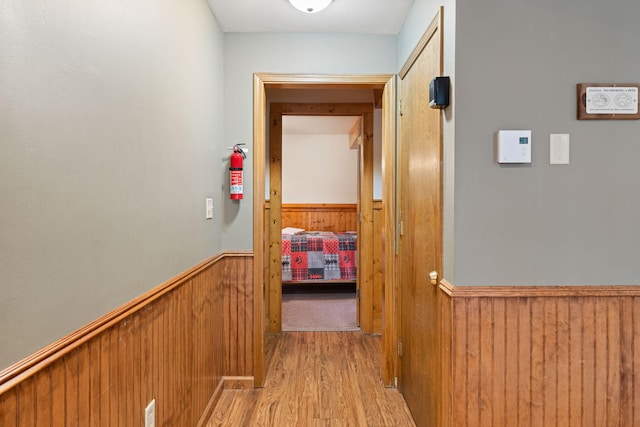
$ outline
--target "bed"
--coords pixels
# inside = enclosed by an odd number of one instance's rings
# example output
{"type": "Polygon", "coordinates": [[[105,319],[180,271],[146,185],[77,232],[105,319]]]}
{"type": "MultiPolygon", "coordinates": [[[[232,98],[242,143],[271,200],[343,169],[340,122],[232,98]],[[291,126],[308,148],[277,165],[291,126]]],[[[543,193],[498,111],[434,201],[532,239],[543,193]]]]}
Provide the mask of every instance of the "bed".
{"type": "Polygon", "coordinates": [[[357,275],[357,258],[356,254],[357,242],[357,232],[304,231],[287,229],[283,229],[282,238],[282,283],[322,283],[355,282],[357,275]]]}

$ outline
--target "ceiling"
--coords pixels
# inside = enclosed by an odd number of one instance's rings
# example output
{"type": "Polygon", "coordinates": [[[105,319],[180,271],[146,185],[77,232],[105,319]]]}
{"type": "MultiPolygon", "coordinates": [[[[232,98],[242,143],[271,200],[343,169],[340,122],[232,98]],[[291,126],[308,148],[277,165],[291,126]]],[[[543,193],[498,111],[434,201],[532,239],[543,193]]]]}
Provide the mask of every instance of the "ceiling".
{"type": "Polygon", "coordinates": [[[412,5],[415,0],[335,0],[323,11],[312,14],[302,13],[293,8],[287,0],[207,0],[223,32],[288,32],[311,33],[348,33],[371,34],[398,34],[412,5]]]}

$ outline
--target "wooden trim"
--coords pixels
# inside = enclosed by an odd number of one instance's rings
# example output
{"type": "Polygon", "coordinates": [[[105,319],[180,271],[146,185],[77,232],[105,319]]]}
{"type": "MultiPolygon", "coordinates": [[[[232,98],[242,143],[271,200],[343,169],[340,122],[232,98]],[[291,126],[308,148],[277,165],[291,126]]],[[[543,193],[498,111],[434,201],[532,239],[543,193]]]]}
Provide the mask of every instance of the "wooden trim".
{"type": "Polygon", "coordinates": [[[222,380],[224,384],[224,389],[254,389],[254,377],[250,376],[223,376],[222,380]]]}
{"type": "Polygon", "coordinates": [[[273,333],[281,332],[282,282],[281,257],[282,201],[282,117],[286,115],[361,116],[363,123],[363,142],[360,152],[358,191],[358,211],[360,218],[358,225],[358,274],[357,287],[361,289],[359,308],[360,327],[366,333],[373,333],[372,298],[372,279],[373,275],[372,260],[373,234],[372,223],[373,177],[373,105],[368,103],[270,103],[269,138],[270,154],[269,159],[270,181],[270,214],[268,243],[270,248],[268,261],[269,273],[267,296],[267,312],[268,332],[273,333]]]}
{"type": "Polygon", "coordinates": [[[222,259],[231,256],[240,256],[244,257],[253,256],[249,251],[219,254],[206,260],[157,287],[138,297],[72,333],[66,336],[0,372],[0,393],[18,383],[36,370],[40,370],[57,361],[88,341],[131,314],[144,308],[183,283],[222,259]]]}
{"type": "Polygon", "coordinates": [[[568,286],[453,286],[444,279],[440,284],[440,288],[444,293],[453,298],[512,298],[535,297],[613,297],[626,296],[635,297],[640,296],[640,286],[624,285],[586,286],[582,285],[568,286]]]}
{"type": "Polygon", "coordinates": [[[272,88],[293,89],[307,89],[311,87],[323,89],[360,89],[364,88],[379,89],[384,88],[388,81],[393,76],[388,74],[378,75],[336,75],[310,74],[306,75],[284,74],[259,73],[255,76],[262,81],[264,87],[272,88]]]}
{"type": "MultiPolygon", "coordinates": [[[[266,293],[268,303],[266,307],[267,329],[268,333],[280,333],[282,328],[282,318],[281,314],[282,306],[282,294],[281,290],[282,278],[282,257],[281,240],[282,218],[282,130],[283,114],[275,105],[271,103],[269,126],[269,184],[270,204],[269,231],[265,241],[269,248],[267,261],[269,274],[266,293]]],[[[287,104],[278,104],[286,109],[287,104]]]]}
{"type": "Polygon", "coordinates": [[[224,385],[225,377],[222,377],[219,382],[211,397],[196,426],[197,427],[206,427],[211,417],[216,406],[219,401],[224,390],[224,385]]]}
{"type": "Polygon", "coordinates": [[[349,133],[349,145],[350,149],[357,149],[361,145],[362,141],[362,118],[358,117],[354,123],[349,133]]]}
{"type": "Polygon", "coordinates": [[[270,103],[270,113],[278,115],[291,115],[314,116],[360,116],[364,113],[373,113],[373,104],[367,103],[270,103]]]}
{"type": "Polygon", "coordinates": [[[253,333],[254,361],[254,374],[256,386],[262,386],[264,382],[265,368],[264,352],[265,344],[264,306],[265,296],[265,279],[264,275],[266,254],[267,248],[264,241],[264,233],[266,225],[264,213],[265,193],[265,164],[264,160],[266,156],[266,94],[265,85],[270,79],[267,75],[262,76],[255,74],[254,79],[253,99],[254,103],[253,117],[254,141],[253,147],[254,153],[253,167],[254,191],[253,206],[253,222],[254,276],[253,281],[254,299],[253,314],[254,328],[253,333]]]}
{"type": "Polygon", "coordinates": [[[394,386],[397,374],[398,358],[396,349],[398,338],[397,283],[397,243],[396,220],[397,211],[396,178],[396,122],[397,114],[396,99],[397,83],[394,75],[387,81],[382,100],[382,136],[383,140],[382,149],[382,182],[383,192],[382,209],[383,225],[381,229],[383,234],[383,261],[384,269],[383,276],[384,290],[382,344],[383,350],[381,371],[383,383],[387,386],[394,386]]]}
{"type": "MultiPolygon", "coordinates": [[[[257,384],[262,384],[264,372],[264,350],[263,305],[265,296],[263,285],[265,277],[257,272],[263,272],[265,255],[261,250],[264,239],[264,189],[265,183],[264,166],[261,160],[265,158],[266,138],[266,88],[283,88],[287,89],[304,88],[364,88],[382,90],[383,138],[383,192],[386,204],[385,224],[393,224],[384,228],[386,247],[395,247],[395,151],[396,111],[396,76],[391,74],[381,75],[300,75],[259,73],[254,75],[254,194],[254,271],[256,272],[254,286],[255,295],[254,314],[256,325],[254,345],[254,374],[257,384]]],[[[385,294],[385,308],[395,305],[395,290],[396,285],[395,266],[396,260],[394,251],[385,250],[385,281],[388,290],[385,294]],[[388,251],[392,253],[387,258],[388,251]]],[[[396,364],[394,344],[387,344],[383,349],[383,364],[382,375],[386,385],[393,385],[393,372],[389,375],[389,367],[396,364]]],[[[387,312],[383,334],[383,340],[386,334],[396,330],[395,311],[387,312]]]]}
{"type": "Polygon", "coordinates": [[[373,141],[373,109],[362,114],[363,135],[360,149],[358,201],[359,222],[357,248],[357,286],[359,290],[359,306],[358,315],[360,328],[365,333],[374,333],[373,320],[373,291],[374,286],[373,279],[374,273],[373,262],[374,256],[373,252],[374,242],[373,215],[373,141]]]}
{"type": "Polygon", "coordinates": [[[352,212],[356,210],[357,204],[329,204],[325,203],[313,204],[282,204],[282,209],[290,211],[301,211],[305,212],[310,210],[322,212],[335,212],[337,211],[352,212]]]}

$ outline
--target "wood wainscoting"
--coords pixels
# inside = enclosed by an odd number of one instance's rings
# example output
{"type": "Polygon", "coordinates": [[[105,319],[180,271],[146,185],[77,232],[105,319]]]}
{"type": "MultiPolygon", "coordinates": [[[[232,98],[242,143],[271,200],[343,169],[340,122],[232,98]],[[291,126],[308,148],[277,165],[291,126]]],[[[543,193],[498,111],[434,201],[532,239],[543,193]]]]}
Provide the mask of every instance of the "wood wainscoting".
{"type": "Polygon", "coordinates": [[[444,326],[441,330],[443,364],[441,425],[446,426],[640,426],[640,290],[640,286],[580,287],[459,287],[441,283],[440,307],[444,326]]]}
{"type": "Polygon", "coordinates": [[[291,227],[300,228],[310,231],[327,231],[334,232],[357,231],[357,204],[282,204],[281,219],[282,227],[291,227]]]}
{"type": "Polygon", "coordinates": [[[205,423],[225,383],[225,376],[241,376],[245,379],[231,378],[231,386],[250,382],[253,371],[253,292],[252,253],[221,254],[206,261],[0,373],[0,426],[144,426],[144,409],[151,400],[156,399],[156,425],[194,426],[205,423]]]}

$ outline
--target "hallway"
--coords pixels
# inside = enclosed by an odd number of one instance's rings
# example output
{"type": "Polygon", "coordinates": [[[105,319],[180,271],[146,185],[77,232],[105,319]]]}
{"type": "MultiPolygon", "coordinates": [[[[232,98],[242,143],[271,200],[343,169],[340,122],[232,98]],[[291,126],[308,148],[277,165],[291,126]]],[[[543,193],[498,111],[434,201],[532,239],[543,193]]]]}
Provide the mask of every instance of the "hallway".
{"type": "Polygon", "coordinates": [[[412,418],[401,394],[395,390],[385,388],[380,381],[380,336],[363,335],[359,332],[287,332],[267,337],[267,369],[264,389],[242,390],[225,390],[207,427],[223,426],[415,426],[412,418]]]}

